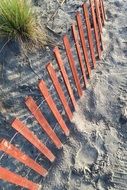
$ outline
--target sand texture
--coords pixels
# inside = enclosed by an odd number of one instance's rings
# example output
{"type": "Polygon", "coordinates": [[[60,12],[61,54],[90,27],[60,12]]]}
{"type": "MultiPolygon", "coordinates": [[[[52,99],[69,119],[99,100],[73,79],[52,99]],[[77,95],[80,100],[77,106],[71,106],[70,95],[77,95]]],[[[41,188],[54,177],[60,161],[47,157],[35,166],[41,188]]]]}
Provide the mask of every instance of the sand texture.
{"type": "MultiPolygon", "coordinates": [[[[44,160],[41,154],[20,135],[17,135],[11,142],[25,152],[39,163],[45,165],[45,167],[50,168],[48,176],[44,179],[33,171],[11,158],[4,155],[1,160],[1,165],[5,166],[22,175],[27,177],[37,183],[42,184],[42,190],[118,190],[127,190],[127,0],[105,0],[105,5],[107,20],[103,29],[103,36],[104,50],[102,60],[97,63],[97,68],[92,71],[92,76],[88,83],[87,89],[84,92],[82,98],[78,101],[78,105],[77,109],[74,113],[72,124],[68,123],[71,134],[67,139],[61,133],[59,127],[55,129],[56,133],[62,138],[63,146],[63,150],[57,151],[52,144],[48,142],[47,137],[28,111],[24,104],[24,97],[31,95],[37,101],[38,105],[43,101],[42,97],[37,87],[38,81],[41,77],[46,80],[57,106],[62,110],[61,105],[56,94],[54,94],[54,87],[51,86],[51,82],[45,69],[45,65],[51,60],[56,68],[58,69],[54,60],[52,51],[53,47],[47,46],[46,49],[29,55],[29,61],[24,56],[19,54],[16,44],[8,44],[1,53],[0,58],[0,79],[0,136],[5,138],[11,140],[15,132],[9,124],[14,117],[18,117],[26,123],[33,132],[45,143],[51,148],[54,148],[54,151],[57,156],[56,160],[52,165],[44,160]],[[29,64],[30,60],[32,70],[29,64]]],[[[83,1],[77,0],[67,0],[55,15],[53,21],[51,18],[59,4],[56,0],[34,0],[35,7],[41,15],[41,18],[52,31],[48,30],[50,35],[56,44],[62,45],[62,36],[67,32],[71,40],[71,35],[69,31],[70,25],[75,19],[75,12],[81,10],[81,5],[83,1]]],[[[53,128],[56,126],[56,121],[47,107],[45,102],[41,108],[43,112],[53,128]]],[[[0,190],[17,190],[21,189],[5,182],[0,181],[0,190]]],[[[67,63],[66,67],[70,81],[73,80],[67,63]]],[[[62,50],[64,61],[66,61],[64,50],[62,50]]],[[[64,118],[66,114],[62,112],[64,118]]],[[[73,87],[75,93],[77,90],[73,87]]]]}

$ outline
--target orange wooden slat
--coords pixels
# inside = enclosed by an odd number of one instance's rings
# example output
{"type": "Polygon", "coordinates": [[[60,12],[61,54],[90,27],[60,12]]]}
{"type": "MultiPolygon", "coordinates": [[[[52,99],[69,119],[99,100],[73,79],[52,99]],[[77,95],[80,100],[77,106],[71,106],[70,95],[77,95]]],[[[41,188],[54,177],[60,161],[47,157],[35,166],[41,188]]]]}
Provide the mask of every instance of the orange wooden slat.
{"type": "Polygon", "coordinates": [[[70,43],[68,37],[65,35],[63,38],[64,45],[66,50],[66,52],[69,62],[71,69],[74,79],[75,83],[78,93],[79,97],[83,96],[82,95],[82,91],[80,82],[76,68],[75,63],[71,49],[70,43]]]}
{"type": "Polygon", "coordinates": [[[22,123],[19,119],[15,119],[12,123],[12,127],[15,129],[29,141],[34,146],[46,157],[52,162],[55,160],[55,157],[53,153],[39,140],[37,136],[32,133],[27,127],[26,125],[22,123]]]}
{"type": "Polygon", "coordinates": [[[48,171],[46,169],[41,166],[36,162],[24,153],[10,143],[5,139],[4,139],[0,141],[0,151],[2,151],[18,160],[19,161],[29,167],[35,171],[39,174],[45,177],[48,173],[48,171]]]}
{"type": "Polygon", "coordinates": [[[79,12],[77,12],[76,17],[78,28],[79,33],[82,47],[84,55],[84,57],[87,69],[89,77],[90,77],[91,73],[91,69],[89,61],[88,53],[86,45],[85,37],[84,32],[82,21],[82,20],[81,16],[79,12]]]}
{"type": "Polygon", "coordinates": [[[30,190],[38,190],[40,189],[40,185],[37,184],[31,181],[30,181],[24,177],[21,177],[21,176],[14,173],[5,168],[1,167],[0,168],[0,179],[1,179],[10,183],[26,188],[30,190]]]}
{"type": "Polygon", "coordinates": [[[84,84],[86,88],[87,80],[85,70],[85,68],[83,64],[82,56],[80,47],[78,37],[75,26],[75,24],[73,24],[72,27],[72,31],[73,35],[76,48],[79,61],[81,70],[82,72],[83,77],[84,81],[84,84]]]}
{"type": "Polygon", "coordinates": [[[62,143],[61,142],[54,131],[53,130],[48,122],[43,115],[41,111],[38,107],[36,103],[33,99],[32,97],[28,97],[25,102],[28,108],[34,116],[42,128],[53,142],[56,146],[56,147],[60,149],[62,147],[62,143]]]}
{"type": "Polygon", "coordinates": [[[102,23],[104,27],[105,21],[104,15],[103,8],[102,0],[99,0],[100,6],[100,10],[102,22],[102,23]]]}
{"type": "Polygon", "coordinates": [[[62,103],[66,112],[66,115],[67,113],[69,119],[71,120],[73,116],[73,115],[67,101],[61,86],[56,73],[51,63],[49,63],[46,67],[50,76],[51,79],[55,88],[62,103]]]}
{"type": "MultiPolygon", "coordinates": [[[[97,24],[95,13],[94,4],[93,6],[92,0],[90,0],[90,5],[91,9],[92,17],[94,28],[95,35],[97,48],[99,59],[101,59],[101,42],[99,38],[99,33],[98,29],[97,24]]],[[[101,36],[101,33],[100,34],[101,36]]]]}
{"type": "Polygon", "coordinates": [[[102,23],[100,13],[99,4],[98,0],[94,0],[96,13],[97,19],[98,24],[100,32],[102,33],[102,23]]]}
{"type": "Polygon", "coordinates": [[[100,0],[102,1],[102,5],[104,16],[105,21],[106,19],[106,15],[104,3],[104,0],[100,0]]]}
{"type": "Polygon", "coordinates": [[[76,110],[76,108],[77,104],[72,90],[69,80],[67,73],[65,69],[64,64],[62,58],[60,54],[60,52],[57,46],[56,48],[55,46],[54,51],[54,52],[57,62],[58,65],[63,78],[67,89],[71,99],[73,105],[76,110]]]}
{"type": "Polygon", "coordinates": [[[92,35],[91,24],[89,19],[89,15],[88,10],[86,3],[84,3],[83,6],[84,17],[85,19],[87,31],[88,38],[90,50],[92,60],[94,68],[96,67],[96,61],[94,49],[93,39],[92,35]]]}
{"type": "Polygon", "coordinates": [[[51,96],[49,91],[48,90],[48,89],[44,81],[42,79],[39,83],[39,88],[47,103],[55,117],[57,121],[61,127],[64,133],[68,136],[69,134],[69,130],[64,121],[56,106],[56,105],[51,96]]]}

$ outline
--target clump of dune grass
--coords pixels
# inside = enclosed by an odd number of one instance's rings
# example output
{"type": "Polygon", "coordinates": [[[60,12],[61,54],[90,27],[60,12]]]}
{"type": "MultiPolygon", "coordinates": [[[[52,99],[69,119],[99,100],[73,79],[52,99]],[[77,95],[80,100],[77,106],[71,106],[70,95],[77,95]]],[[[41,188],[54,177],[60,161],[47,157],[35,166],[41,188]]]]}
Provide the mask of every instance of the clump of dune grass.
{"type": "Polygon", "coordinates": [[[45,46],[47,44],[48,38],[44,29],[39,23],[38,18],[37,20],[36,14],[33,8],[32,4],[30,0],[1,0],[0,3],[0,37],[6,38],[9,40],[13,39],[14,40],[18,41],[21,46],[22,47],[28,50],[34,47],[37,48],[45,46]]]}

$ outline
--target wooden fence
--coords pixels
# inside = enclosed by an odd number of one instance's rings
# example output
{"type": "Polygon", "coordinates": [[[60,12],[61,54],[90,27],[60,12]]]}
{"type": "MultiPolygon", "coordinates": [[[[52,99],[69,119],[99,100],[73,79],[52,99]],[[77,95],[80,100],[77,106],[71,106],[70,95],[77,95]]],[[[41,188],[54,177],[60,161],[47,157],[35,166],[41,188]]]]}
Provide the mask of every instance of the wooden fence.
{"type": "MultiPolygon", "coordinates": [[[[96,60],[101,59],[101,55],[103,50],[102,35],[102,28],[104,25],[106,20],[103,0],[90,0],[89,4],[85,3],[82,7],[83,11],[83,15],[77,11],[76,16],[76,20],[77,24],[72,24],[71,29],[76,51],[78,56],[79,66],[81,70],[84,86],[86,87],[91,75],[92,68],[96,68],[96,60]],[[86,29],[87,35],[87,39],[85,36],[84,23],[86,29]],[[89,52],[91,57],[91,61],[89,58],[89,52]],[[88,42],[89,48],[87,45],[88,42]]],[[[47,169],[40,165],[34,160],[17,148],[10,142],[5,139],[1,139],[0,144],[0,151],[14,158],[27,166],[32,169],[40,175],[44,177],[48,174],[47,169]]],[[[58,149],[62,149],[62,139],[59,138],[52,128],[40,109],[35,100],[31,97],[27,97],[25,100],[25,104],[38,123],[42,129],[58,149]]],[[[46,157],[50,162],[54,162],[55,159],[57,159],[53,152],[46,147],[42,142],[25,124],[25,123],[17,118],[15,118],[11,126],[20,134],[24,137],[46,157]]],[[[44,80],[40,80],[38,86],[40,92],[45,99],[49,107],[60,127],[63,133],[68,136],[70,132],[68,127],[55,102],[44,80]]],[[[51,62],[47,64],[46,68],[51,79],[53,85],[64,108],[67,117],[71,122],[73,114],[61,85],[61,83],[58,78],[57,74],[51,62]]],[[[37,190],[42,187],[29,180],[25,177],[22,177],[7,169],[3,167],[0,167],[0,179],[31,190],[37,190]]],[[[81,84],[75,64],[75,61],[72,50],[71,45],[66,34],[63,38],[63,42],[65,49],[66,55],[69,63],[73,78],[75,86],[77,90],[78,96],[81,97],[83,93],[83,90],[81,84]]],[[[59,48],[55,46],[54,51],[54,55],[56,60],[67,91],[72,104],[75,110],[77,106],[76,99],[74,95],[73,90],[66,71],[59,48]]]]}

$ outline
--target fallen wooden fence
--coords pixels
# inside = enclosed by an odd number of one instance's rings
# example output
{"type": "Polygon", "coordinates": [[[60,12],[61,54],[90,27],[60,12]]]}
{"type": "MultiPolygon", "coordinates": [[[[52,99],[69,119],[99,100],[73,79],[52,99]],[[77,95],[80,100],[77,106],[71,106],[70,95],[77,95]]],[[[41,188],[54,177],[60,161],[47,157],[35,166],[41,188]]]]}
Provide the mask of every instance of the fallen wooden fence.
{"type": "MultiPolygon", "coordinates": [[[[89,7],[87,3],[83,4],[83,16],[78,11],[76,14],[77,28],[76,24],[72,24],[72,34],[75,46],[84,84],[85,87],[87,87],[88,80],[90,77],[92,68],[96,68],[96,58],[101,59],[102,49],[103,51],[102,34],[102,27],[104,26],[106,18],[105,13],[104,4],[103,0],[90,0],[89,7]],[[87,37],[86,39],[84,31],[84,23],[86,27],[87,37]],[[87,43],[90,45],[88,50],[87,43]],[[90,61],[89,56],[91,57],[92,62],[90,61]],[[97,56],[95,55],[97,51],[97,56]],[[82,16],[84,17],[82,20],[82,16]],[[94,45],[94,41],[96,42],[94,45]]],[[[9,142],[5,139],[0,140],[0,150],[5,154],[9,155],[27,166],[32,169],[36,172],[44,177],[49,173],[44,167],[40,165],[34,160],[14,146],[11,142],[9,142]]],[[[32,97],[27,97],[25,101],[26,106],[39,124],[41,128],[47,135],[58,149],[62,149],[62,139],[59,138],[52,128],[35,101],[32,97]]],[[[24,137],[35,147],[51,162],[52,162],[57,158],[41,141],[23,122],[16,118],[12,123],[12,127],[20,134],[24,137]]],[[[68,136],[70,132],[68,127],[54,101],[52,95],[49,90],[44,80],[40,80],[38,86],[40,92],[44,98],[57,121],[63,133],[68,136]]],[[[50,77],[53,85],[64,109],[67,117],[71,121],[73,114],[68,102],[61,84],[59,81],[57,73],[50,62],[46,67],[50,77]]],[[[22,177],[12,172],[5,168],[0,167],[0,179],[7,181],[16,185],[32,190],[37,190],[41,187],[31,181],[29,181],[26,177],[22,177]]],[[[79,97],[81,97],[83,93],[80,78],[79,78],[73,55],[72,48],[67,35],[63,36],[63,41],[65,48],[66,54],[70,67],[77,92],[79,97]]],[[[68,94],[74,109],[76,109],[77,105],[76,99],[63,62],[61,54],[59,49],[56,46],[54,49],[54,55],[55,57],[68,94]]]]}

